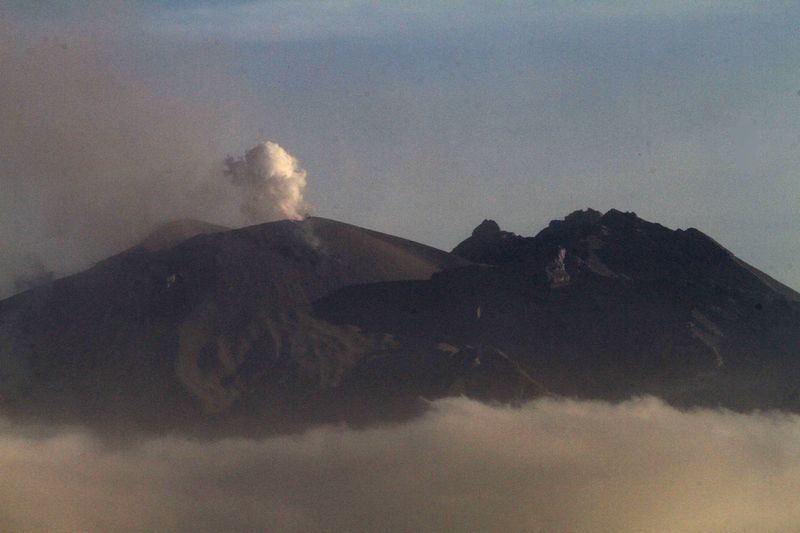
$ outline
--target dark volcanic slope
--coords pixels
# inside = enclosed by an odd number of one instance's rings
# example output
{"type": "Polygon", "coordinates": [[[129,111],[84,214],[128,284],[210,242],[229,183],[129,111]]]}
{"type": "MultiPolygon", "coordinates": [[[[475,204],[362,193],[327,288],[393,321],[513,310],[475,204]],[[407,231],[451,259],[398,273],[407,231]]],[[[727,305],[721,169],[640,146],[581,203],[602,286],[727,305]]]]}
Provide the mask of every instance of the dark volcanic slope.
{"type": "Polygon", "coordinates": [[[680,405],[720,404],[734,409],[783,408],[800,412],[800,304],[797,293],[741,261],[699,230],[673,230],[615,210],[603,214],[588,209],[553,222],[535,237],[518,237],[485,220],[452,254],[394,237],[321,218],[273,223],[230,231],[192,222],[167,227],[144,244],[100,263],[90,270],[0,302],[0,409],[10,416],[83,423],[105,430],[185,431],[206,434],[249,434],[296,429],[321,420],[369,421],[395,419],[415,412],[419,399],[461,394],[481,399],[515,402],[546,393],[615,400],[649,392],[680,405]]]}
{"type": "Polygon", "coordinates": [[[498,349],[553,393],[614,399],[650,392],[682,405],[719,404],[738,409],[779,407],[800,410],[797,382],[800,377],[800,306],[797,293],[746,264],[697,229],[672,230],[620,211],[598,212],[590,210],[575,212],[562,221],[554,221],[535,237],[526,238],[502,231],[493,221],[485,221],[453,252],[482,265],[438,273],[431,281],[391,283],[345,288],[317,303],[318,315],[328,321],[356,324],[369,331],[393,332],[398,338],[498,349]]]}
{"type": "Polygon", "coordinates": [[[290,394],[313,393],[337,384],[341,373],[365,351],[385,341],[361,336],[351,328],[334,328],[305,315],[312,301],[342,286],[392,280],[425,279],[441,269],[468,264],[464,259],[414,242],[322,218],[310,218],[301,222],[283,221],[229,231],[211,226],[188,224],[189,233],[203,233],[170,248],[169,240],[178,240],[187,223],[162,229],[143,245],[103,261],[91,269],[0,302],[0,403],[14,414],[44,415],[57,420],[164,427],[226,411],[249,395],[261,401],[274,394],[283,402],[290,394]],[[277,392],[266,377],[280,381],[277,392]]]}
{"type": "Polygon", "coordinates": [[[591,209],[573,212],[563,220],[556,220],[534,237],[522,237],[503,231],[492,221],[486,220],[474,230],[473,235],[454,248],[453,253],[476,263],[501,265],[524,262],[545,262],[551,260],[561,246],[569,252],[570,262],[580,269],[588,269],[601,276],[637,279],[704,279],[713,284],[728,284],[749,290],[768,298],[774,293],[793,301],[800,301],[800,294],[737,258],[711,238],[696,229],[674,230],[640,219],[633,213],[623,213],[613,209],[604,215],[591,209]]]}

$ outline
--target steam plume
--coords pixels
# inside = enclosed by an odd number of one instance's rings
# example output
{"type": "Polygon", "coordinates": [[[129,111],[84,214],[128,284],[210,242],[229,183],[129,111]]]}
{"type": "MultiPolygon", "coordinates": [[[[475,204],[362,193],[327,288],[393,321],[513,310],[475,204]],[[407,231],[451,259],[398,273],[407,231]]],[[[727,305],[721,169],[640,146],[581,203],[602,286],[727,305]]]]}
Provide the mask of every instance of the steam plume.
{"type": "Polygon", "coordinates": [[[299,167],[298,161],[279,145],[272,142],[264,142],[246,152],[243,158],[228,157],[225,162],[227,167],[225,174],[230,176],[233,184],[242,187],[244,196],[241,208],[248,221],[255,223],[279,219],[302,219],[308,212],[308,206],[303,197],[306,184],[306,172],[299,167]]]}

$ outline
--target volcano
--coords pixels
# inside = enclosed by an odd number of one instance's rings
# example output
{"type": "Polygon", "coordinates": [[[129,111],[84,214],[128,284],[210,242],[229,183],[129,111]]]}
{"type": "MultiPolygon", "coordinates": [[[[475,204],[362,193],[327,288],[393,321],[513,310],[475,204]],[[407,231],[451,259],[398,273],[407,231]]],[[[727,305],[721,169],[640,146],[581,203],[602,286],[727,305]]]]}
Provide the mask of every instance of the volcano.
{"type": "Polygon", "coordinates": [[[770,409],[800,410],[800,294],[747,264],[697,229],[673,230],[614,209],[604,214],[588,208],[553,222],[534,237],[515,236],[488,219],[450,253],[389,235],[322,218],[275,222],[233,230],[194,221],[176,222],[154,233],[145,242],[79,273],[0,301],[0,410],[15,419],[85,425],[107,433],[168,432],[221,436],[288,432],[325,422],[368,424],[404,419],[425,410],[426,400],[461,394],[488,402],[518,403],[544,394],[615,401],[650,393],[680,407],[711,405],[737,410],[770,409]]]}

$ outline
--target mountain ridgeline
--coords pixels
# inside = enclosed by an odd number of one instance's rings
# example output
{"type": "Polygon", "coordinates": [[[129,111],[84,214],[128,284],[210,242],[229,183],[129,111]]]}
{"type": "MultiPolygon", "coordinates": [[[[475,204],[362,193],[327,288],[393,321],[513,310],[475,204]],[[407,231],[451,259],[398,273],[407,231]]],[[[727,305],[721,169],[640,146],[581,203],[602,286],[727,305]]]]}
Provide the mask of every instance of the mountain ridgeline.
{"type": "Polygon", "coordinates": [[[425,409],[426,400],[461,394],[484,401],[517,403],[546,394],[616,401],[643,394],[654,394],[677,406],[720,406],[736,410],[769,409],[800,410],[800,295],[741,260],[697,229],[673,230],[612,209],[604,214],[588,209],[552,222],[534,237],[519,237],[486,220],[450,253],[396,237],[321,218],[269,223],[235,230],[186,221],[151,235],[144,243],[76,275],[57,280],[0,302],[0,413],[15,419],[85,425],[111,434],[177,432],[204,436],[253,435],[296,431],[320,422],[374,423],[405,419],[425,409]]]}

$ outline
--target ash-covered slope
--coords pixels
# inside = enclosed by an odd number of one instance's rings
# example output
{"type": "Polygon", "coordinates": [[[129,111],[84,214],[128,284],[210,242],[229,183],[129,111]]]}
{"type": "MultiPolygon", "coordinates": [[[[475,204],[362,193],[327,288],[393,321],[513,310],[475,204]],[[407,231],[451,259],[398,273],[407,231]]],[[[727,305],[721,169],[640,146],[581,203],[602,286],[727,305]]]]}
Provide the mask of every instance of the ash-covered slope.
{"type": "Polygon", "coordinates": [[[399,338],[500,350],[552,393],[618,400],[634,394],[656,394],[679,405],[718,404],[736,409],[773,408],[800,410],[800,305],[796,292],[746,264],[697,229],[673,230],[615,210],[604,214],[588,209],[551,223],[535,237],[522,237],[503,231],[492,221],[484,221],[454,252],[480,265],[435,274],[431,281],[388,283],[343,289],[317,303],[318,316],[333,322],[355,324],[368,331],[389,331],[399,338]]]}
{"type": "Polygon", "coordinates": [[[330,326],[307,315],[311,302],[335,290],[348,285],[395,280],[426,279],[439,270],[468,264],[464,259],[414,242],[322,218],[310,218],[300,222],[281,221],[226,232],[219,227],[177,224],[159,231],[145,243],[97,264],[91,269],[0,302],[0,407],[11,415],[112,426],[164,429],[183,426],[226,424],[238,416],[260,418],[293,411],[284,404],[310,408],[331,389],[339,385],[343,374],[362,354],[391,344],[381,336],[361,335],[355,328],[330,326]],[[174,245],[186,227],[198,235],[174,245]]]}

